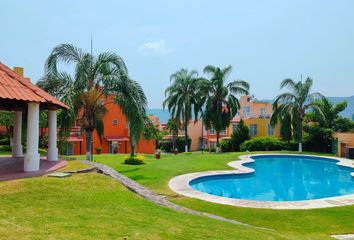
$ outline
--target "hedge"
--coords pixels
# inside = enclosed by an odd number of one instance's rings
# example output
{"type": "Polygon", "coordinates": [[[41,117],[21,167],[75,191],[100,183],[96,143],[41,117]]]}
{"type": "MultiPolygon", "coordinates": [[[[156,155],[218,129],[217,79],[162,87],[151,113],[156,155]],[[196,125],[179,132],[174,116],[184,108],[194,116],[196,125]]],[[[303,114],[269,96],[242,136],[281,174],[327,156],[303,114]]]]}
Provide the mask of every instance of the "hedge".
{"type": "Polygon", "coordinates": [[[297,144],[293,141],[288,142],[286,141],[282,141],[276,138],[272,138],[267,137],[263,138],[253,138],[249,140],[248,140],[241,144],[240,149],[242,151],[268,151],[287,150],[296,150],[297,148],[297,144]]]}
{"type": "MultiPolygon", "coordinates": [[[[160,147],[158,147],[166,152],[171,152],[172,148],[172,140],[162,140],[164,141],[160,141],[160,147]]],[[[183,137],[177,137],[176,140],[176,145],[178,152],[184,152],[185,150],[185,138],[183,137]]],[[[189,139],[188,137],[188,147],[190,150],[191,141],[190,137],[189,139]]]]}

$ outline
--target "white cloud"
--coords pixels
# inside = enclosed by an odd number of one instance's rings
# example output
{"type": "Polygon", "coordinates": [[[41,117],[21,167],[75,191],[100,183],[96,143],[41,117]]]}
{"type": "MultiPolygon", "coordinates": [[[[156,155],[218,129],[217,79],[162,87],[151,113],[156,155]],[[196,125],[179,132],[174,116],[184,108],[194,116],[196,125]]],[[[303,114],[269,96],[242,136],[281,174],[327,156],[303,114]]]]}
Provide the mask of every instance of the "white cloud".
{"type": "Polygon", "coordinates": [[[144,43],[138,47],[137,51],[145,55],[152,55],[150,54],[157,55],[165,55],[171,52],[171,51],[172,50],[167,47],[164,39],[159,39],[161,40],[153,41],[152,41],[144,43]]]}

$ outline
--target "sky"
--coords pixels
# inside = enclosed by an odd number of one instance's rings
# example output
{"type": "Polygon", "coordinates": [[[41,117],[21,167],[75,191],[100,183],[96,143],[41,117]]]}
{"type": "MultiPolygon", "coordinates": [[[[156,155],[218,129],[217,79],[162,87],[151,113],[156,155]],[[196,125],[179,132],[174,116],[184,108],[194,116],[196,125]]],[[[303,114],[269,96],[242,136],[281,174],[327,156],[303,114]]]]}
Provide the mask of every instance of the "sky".
{"type": "Polygon", "coordinates": [[[225,67],[231,64],[233,68],[229,80],[244,80],[249,82],[251,87],[250,91],[257,99],[271,99],[281,92],[278,88],[282,79],[291,78],[297,81],[308,76],[312,77],[314,81],[313,91],[318,91],[327,96],[339,96],[344,97],[354,95],[354,0],[348,0],[296,0],[229,1],[223,0],[185,0],[113,1],[63,0],[59,1],[25,0],[0,0],[0,20],[1,24],[0,41],[0,61],[10,67],[21,66],[25,68],[25,74],[35,82],[43,75],[43,66],[46,59],[55,46],[62,43],[71,43],[89,52],[91,35],[93,39],[93,54],[112,50],[124,59],[131,77],[141,83],[147,96],[150,108],[162,108],[161,104],[164,99],[164,91],[170,83],[170,75],[181,68],[197,70],[202,77],[205,65],[225,67]]]}

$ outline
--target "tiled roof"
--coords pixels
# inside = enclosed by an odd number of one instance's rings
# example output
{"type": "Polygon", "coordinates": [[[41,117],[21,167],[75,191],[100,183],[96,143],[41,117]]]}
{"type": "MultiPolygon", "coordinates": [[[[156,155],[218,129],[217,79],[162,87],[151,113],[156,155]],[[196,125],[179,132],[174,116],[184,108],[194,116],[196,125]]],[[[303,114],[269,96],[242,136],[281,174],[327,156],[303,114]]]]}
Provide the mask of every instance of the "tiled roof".
{"type": "Polygon", "coordinates": [[[23,77],[12,70],[5,65],[0,62],[0,99],[14,100],[30,102],[37,102],[52,105],[63,108],[69,108],[65,104],[61,102],[31,82],[30,80],[23,77]]]}

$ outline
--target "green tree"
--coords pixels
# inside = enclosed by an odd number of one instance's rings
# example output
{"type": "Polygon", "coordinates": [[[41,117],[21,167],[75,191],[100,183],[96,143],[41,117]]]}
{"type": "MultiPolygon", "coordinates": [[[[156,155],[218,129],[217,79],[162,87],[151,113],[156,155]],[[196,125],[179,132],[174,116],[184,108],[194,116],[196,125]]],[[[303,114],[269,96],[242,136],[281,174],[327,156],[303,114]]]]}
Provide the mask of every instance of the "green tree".
{"type": "Polygon", "coordinates": [[[14,113],[9,111],[0,111],[0,126],[5,126],[6,130],[6,132],[9,138],[12,139],[12,128],[14,124],[14,113]]]}
{"type": "Polygon", "coordinates": [[[212,127],[215,129],[217,137],[217,150],[219,147],[219,140],[220,132],[224,130],[229,125],[231,120],[237,113],[240,107],[239,101],[236,96],[237,94],[246,95],[249,93],[249,84],[244,81],[232,81],[227,84],[227,79],[232,70],[231,65],[227,67],[222,69],[217,67],[208,65],[204,69],[204,73],[209,74],[210,76],[210,80],[204,80],[201,88],[206,100],[205,106],[204,117],[205,126],[210,129],[212,127]]]}
{"type": "Polygon", "coordinates": [[[148,140],[154,139],[156,143],[156,146],[158,146],[158,144],[161,138],[160,132],[158,128],[158,125],[154,125],[150,119],[149,119],[147,115],[145,118],[144,134],[144,138],[148,140]]]}
{"type": "Polygon", "coordinates": [[[234,132],[232,134],[230,139],[233,147],[234,152],[235,151],[240,151],[240,145],[244,142],[250,139],[249,130],[249,128],[245,125],[243,120],[241,119],[239,123],[237,125],[234,132]]]}
{"type": "Polygon", "coordinates": [[[315,99],[324,97],[319,93],[310,93],[311,88],[313,84],[312,79],[308,77],[303,83],[302,81],[296,82],[291,79],[285,79],[281,82],[280,89],[287,87],[290,91],[281,94],[277,96],[273,104],[273,113],[271,119],[271,123],[274,127],[278,121],[283,128],[287,129],[287,134],[291,130],[299,146],[298,147],[299,152],[302,152],[303,134],[303,123],[305,116],[306,111],[310,109],[318,109],[319,113],[323,114],[321,110],[314,102],[315,99]]]}
{"type": "Polygon", "coordinates": [[[178,135],[178,131],[180,130],[180,122],[179,120],[174,118],[170,118],[167,123],[166,128],[171,135],[172,137],[172,146],[173,152],[176,148],[176,139],[178,135]]]}
{"type": "MultiPolygon", "coordinates": [[[[61,140],[64,141],[70,133],[70,130],[77,117],[81,117],[81,125],[84,130],[86,138],[86,159],[91,160],[92,133],[95,129],[100,137],[103,133],[103,125],[102,118],[106,111],[103,99],[109,95],[114,95],[117,103],[121,105],[122,110],[131,126],[140,121],[141,116],[146,107],[146,98],[139,84],[133,80],[129,79],[126,67],[121,57],[114,53],[110,52],[105,52],[95,56],[80,49],[70,44],[62,44],[55,47],[47,59],[45,65],[45,75],[38,83],[39,86],[68,105],[70,109],[60,111],[58,119],[60,131],[59,131],[61,140]],[[74,65],[74,72],[73,76],[63,71],[58,71],[58,65],[60,62],[74,65]]],[[[143,124],[137,124],[137,128],[131,131],[132,136],[131,143],[139,130],[141,135],[143,124]]]]}
{"type": "Polygon", "coordinates": [[[163,108],[167,107],[172,117],[181,120],[184,126],[185,138],[185,151],[188,152],[188,126],[189,122],[192,118],[194,112],[194,120],[197,121],[199,114],[201,110],[201,103],[202,97],[199,90],[201,80],[198,76],[197,72],[193,70],[189,72],[187,69],[181,69],[171,75],[170,79],[172,83],[165,91],[166,98],[163,103],[163,108]]]}

